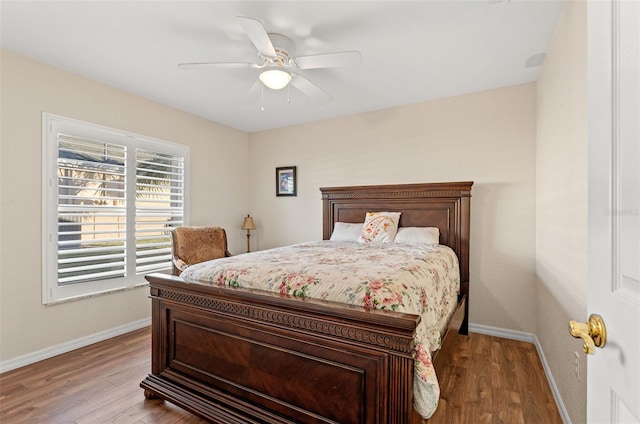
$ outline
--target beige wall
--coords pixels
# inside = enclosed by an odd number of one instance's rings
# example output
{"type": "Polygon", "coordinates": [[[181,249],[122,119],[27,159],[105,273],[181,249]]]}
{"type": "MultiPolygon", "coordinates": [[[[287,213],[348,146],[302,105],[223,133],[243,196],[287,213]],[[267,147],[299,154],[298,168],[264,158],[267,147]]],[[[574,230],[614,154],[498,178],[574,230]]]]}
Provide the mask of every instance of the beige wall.
{"type": "Polygon", "coordinates": [[[326,186],[407,183],[473,180],[471,236],[471,319],[473,323],[529,332],[535,330],[535,285],[534,262],[535,238],[535,140],[536,134],[535,83],[511,87],[286,128],[255,133],[250,136],[251,189],[250,194],[251,213],[255,216],[257,227],[254,247],[265,248],[322,238],[322,211],[319,188],[326,186]],[[275,197],[274,167],[296,165],[299,180],[298,197],[275,197]]]}
{"type": "Polygon", "coordinates": [[[150,313],[148,289],[142,288],[51,306],[41,305],[41,149],[41,115],[43,111],[187,145],[191,147],[191,224],[200,225],[215,223],[228,229],[230,251],[243,250],[243,234],[239,227],[248,206],[248,134],[223,126],[17,55],[5,50],[1,50],[1,104],[2,120],[0,154],[0,235],[1,239],[0,256],[0,360],[4,361],[146,318],[150,313]]]}
{"type": "Polygon", "coordinates": [[[558,24],[537,85],[537,134],[536,165],[537,171],[536,188],[536,266],[537,278],[536,333],[572,423],[586,423],[586,358],[582,352],[582,342],[569,336],[567,326],[568,319],[586,319],[587,270],[586,266],[587,250],[587,59],[586,1],[571,1],[566,4],[564,12],[558,24]],[[574,374],[574,352],[578,352],[581,362],[579,381],[574,374]]]}

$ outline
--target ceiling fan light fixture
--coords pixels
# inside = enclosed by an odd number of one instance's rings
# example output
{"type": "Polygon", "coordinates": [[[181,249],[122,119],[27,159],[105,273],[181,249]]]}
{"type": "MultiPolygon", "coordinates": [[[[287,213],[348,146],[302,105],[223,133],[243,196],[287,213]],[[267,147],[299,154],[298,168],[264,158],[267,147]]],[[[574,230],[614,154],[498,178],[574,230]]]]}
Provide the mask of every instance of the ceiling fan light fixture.
{"type": "Polygon", "coordinates": [[[291,74],[285,71],[277,69],[271,69],[265,71],[260,74],[259,78],[262,83],[266,86],[271,89],[278,90],[283,88],[288,85],[292,78],[291,74]]]}

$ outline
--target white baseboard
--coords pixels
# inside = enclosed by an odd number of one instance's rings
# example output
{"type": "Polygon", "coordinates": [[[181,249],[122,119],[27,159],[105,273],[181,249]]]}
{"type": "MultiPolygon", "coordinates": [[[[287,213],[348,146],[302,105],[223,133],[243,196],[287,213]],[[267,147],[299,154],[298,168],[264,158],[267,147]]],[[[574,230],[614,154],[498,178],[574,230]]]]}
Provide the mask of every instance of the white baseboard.
{"type": "Polygon", "coordinates": [[[121,335],[151,325],[151,318],[147,318],[130,323],[87,336],[50,347],[34,352],[4,361],[0,361],[0,373],[8,371],[59,355],[83,347],[121,335]]]}
{"type": "Polygon", "coordinates": [[[558,388],[552,376],[551,371],[541,346],[536,335],[534,343],[538,353],[546,375],[560,414],[562,419],[565,424],[571,424],[568,412],[562,401],[558,388]]]}
{"type": "Polygon", "coordinates": [[[535,342],[535,334],[530,333],[494,327],[484,325],[469,323],[469,331],[474,333],[497,337],[502,338],[533,343],[535,342]]]}
{"type": "Polygon", "coordinates": [[[535,334],[477,324],[469,323],[469,332],[508,339],[533,343],[535,346],[542,364],[546,376],[561,417],[565,424],[572,424],[568,412],[565,407],[547,361],[538,339],[535,334]]]}

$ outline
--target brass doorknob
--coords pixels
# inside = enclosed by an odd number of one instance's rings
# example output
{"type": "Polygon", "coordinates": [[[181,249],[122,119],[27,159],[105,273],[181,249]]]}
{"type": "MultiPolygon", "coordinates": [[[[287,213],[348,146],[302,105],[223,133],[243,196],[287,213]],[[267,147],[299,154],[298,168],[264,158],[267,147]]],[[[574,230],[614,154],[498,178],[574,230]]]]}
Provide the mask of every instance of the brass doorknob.
{"type": "Polygon", "coordinates": [[[595,347],[603,348],[606,344],[606,328],[603,319],[598,314],[590,314],[588,323],[579,323],[573,320],[569,321],[569,330],[571,335],[576,338],[582,338],[584,342],[583,349],[586,354],[595,354],[595,347]]]}

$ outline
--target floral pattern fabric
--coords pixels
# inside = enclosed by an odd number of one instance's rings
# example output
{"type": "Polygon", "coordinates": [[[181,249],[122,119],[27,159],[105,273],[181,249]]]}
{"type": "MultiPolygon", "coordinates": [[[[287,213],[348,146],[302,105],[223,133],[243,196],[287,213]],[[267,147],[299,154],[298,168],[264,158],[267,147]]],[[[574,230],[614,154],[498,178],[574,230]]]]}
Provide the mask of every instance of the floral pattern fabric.
{"type": "Polygon", "coordinates": [[[459,261],[451,248],[440,245],[403,244],[395,243],[365,243],[322,241],[305,243],[219,259],[190,266],[180,276],[220,286],[251,288],[293,296],[321,299],[369,308],[384,309],[421,315],[422,319],[416,331],[415,344],[414,402],[416,411],[426,418],[432,415],[437,405],[439,397],[439,387],[431,359],[431,352],[440,348],[440,330],[456,306],[459,286],[459,261]]]}

